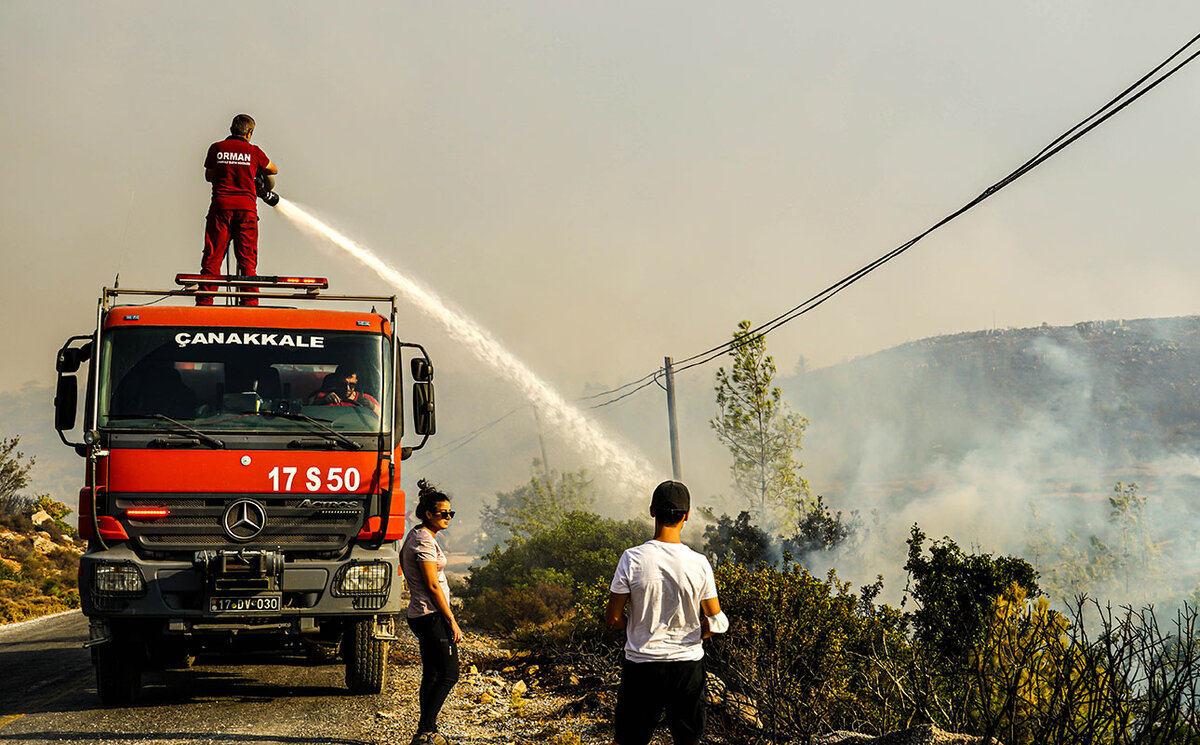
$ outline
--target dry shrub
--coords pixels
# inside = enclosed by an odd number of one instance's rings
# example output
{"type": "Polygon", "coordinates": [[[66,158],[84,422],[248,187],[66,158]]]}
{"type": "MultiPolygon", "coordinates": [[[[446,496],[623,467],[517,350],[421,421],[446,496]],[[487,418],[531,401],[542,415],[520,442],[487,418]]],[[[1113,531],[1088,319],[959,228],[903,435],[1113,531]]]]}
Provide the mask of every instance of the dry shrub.
{"type": "Polygon", "coordinates": [[[48,597],[39,592],[38,588],[27,584],[8,580],[0,580],[0,623],[10,623],[38,617],[79,607],[78,593],[72,591],[61,597],[48,597]]]}

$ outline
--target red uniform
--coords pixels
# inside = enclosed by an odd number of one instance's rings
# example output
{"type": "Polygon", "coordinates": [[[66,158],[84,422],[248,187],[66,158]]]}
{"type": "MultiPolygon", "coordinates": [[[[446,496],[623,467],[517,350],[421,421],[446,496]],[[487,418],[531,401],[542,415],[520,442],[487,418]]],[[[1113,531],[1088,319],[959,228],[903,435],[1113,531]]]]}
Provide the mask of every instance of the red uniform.
{"type": "MultiPolygon", "coordinates": [[[[212,276],[222,274],[221,269],[230,240],[233,241],[238,275],[256,276],[258,227],[257,204],[255,177],[260,169],[268,165],[271,161],[261,149],[241,137],[232,136],[214,143],[209,147],[204,166],[212,171],[212,199],[206,220],[205,245],[202,257],[201,275],[212,276]]],[[[197,296],[197,305],[212,305],[212,297],[197,296]]],[[[242,300],[245,305],[257,305],[257,299],[242,300]]],[[[216,285],[203,285],[200,289],[215,290],[216,285]]]]}

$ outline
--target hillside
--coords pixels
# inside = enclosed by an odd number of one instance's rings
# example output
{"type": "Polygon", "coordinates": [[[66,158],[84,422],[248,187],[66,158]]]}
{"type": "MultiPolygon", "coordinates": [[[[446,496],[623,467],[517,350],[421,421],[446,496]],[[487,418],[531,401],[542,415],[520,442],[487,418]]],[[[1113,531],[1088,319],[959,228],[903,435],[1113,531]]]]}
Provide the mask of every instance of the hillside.
{"type": "Polygon", "coordinates": [[[79,607],[79,597],[77,589],[77,574],[84,543],[74,538],[74,530],[63,521],[65,506],[48,500],[45,506],[58,513],[57,517],[31,504],[19,511],[5,510],[0,516],[0,625],[79,607]]]}
{"type": "Polygon", "coordinates": [[[812,420],[805,455],[831,484],[846,484],[871,472],[888,481],[963,462],[981,451],[1014,451],[1015,461],[1028,464],[1031,451],[1038,465],[1053,471],[1064,464],[1085,462],[1102,471],[1131,472],[1167,456],[1200,453],[1200,315],[1179,318],[1089,322],[1068,326],[970,332],[912,342],[856,360],[781,381],[793,405],[812,420]]]}

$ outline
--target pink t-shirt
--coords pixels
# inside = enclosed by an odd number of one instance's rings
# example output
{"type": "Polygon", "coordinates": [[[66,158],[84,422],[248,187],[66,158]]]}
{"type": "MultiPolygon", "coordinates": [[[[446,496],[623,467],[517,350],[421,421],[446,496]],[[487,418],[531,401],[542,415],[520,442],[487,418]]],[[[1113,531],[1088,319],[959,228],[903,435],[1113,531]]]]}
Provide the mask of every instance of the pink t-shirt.
{"type": "Polygon", "coordinates": [[[447,562],[445,554],[433,534],[422,526],[418,525],[409,532],[401,548],[401,565],[410,595],[410,601],[406,612],[407,618],[415,618],[433,613],[440,612],[426,583],[421,562],[436,562],[438,583],[448,602],[450,595],[448,583],[444,571],[447,562]]]}

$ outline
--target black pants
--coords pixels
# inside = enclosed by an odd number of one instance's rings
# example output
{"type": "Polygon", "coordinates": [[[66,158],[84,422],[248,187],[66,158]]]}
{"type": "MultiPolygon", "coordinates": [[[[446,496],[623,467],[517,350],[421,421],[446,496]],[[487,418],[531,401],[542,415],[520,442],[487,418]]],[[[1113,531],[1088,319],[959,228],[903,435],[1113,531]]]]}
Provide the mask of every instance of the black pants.
{"type": "Polygon", "coordinates": [[[699,742],[704,729],[706,716],[704,695],[706,679],[705,660],[635,663],[623,658],[614,725],[616,742],[620,745],[647,745],[664,712],[675,745],[694,745],[699,742]]]}
{"type": "Polygon", "coordinates": [[[459,679],[459,665],[458,650],[448,620],[439,611],[407,620],[418,641],[422,662],[422,678],[419,690],[420,718],[418,724],[418,732],[437,732],[437,717],[448,695],[459,679]]]}

